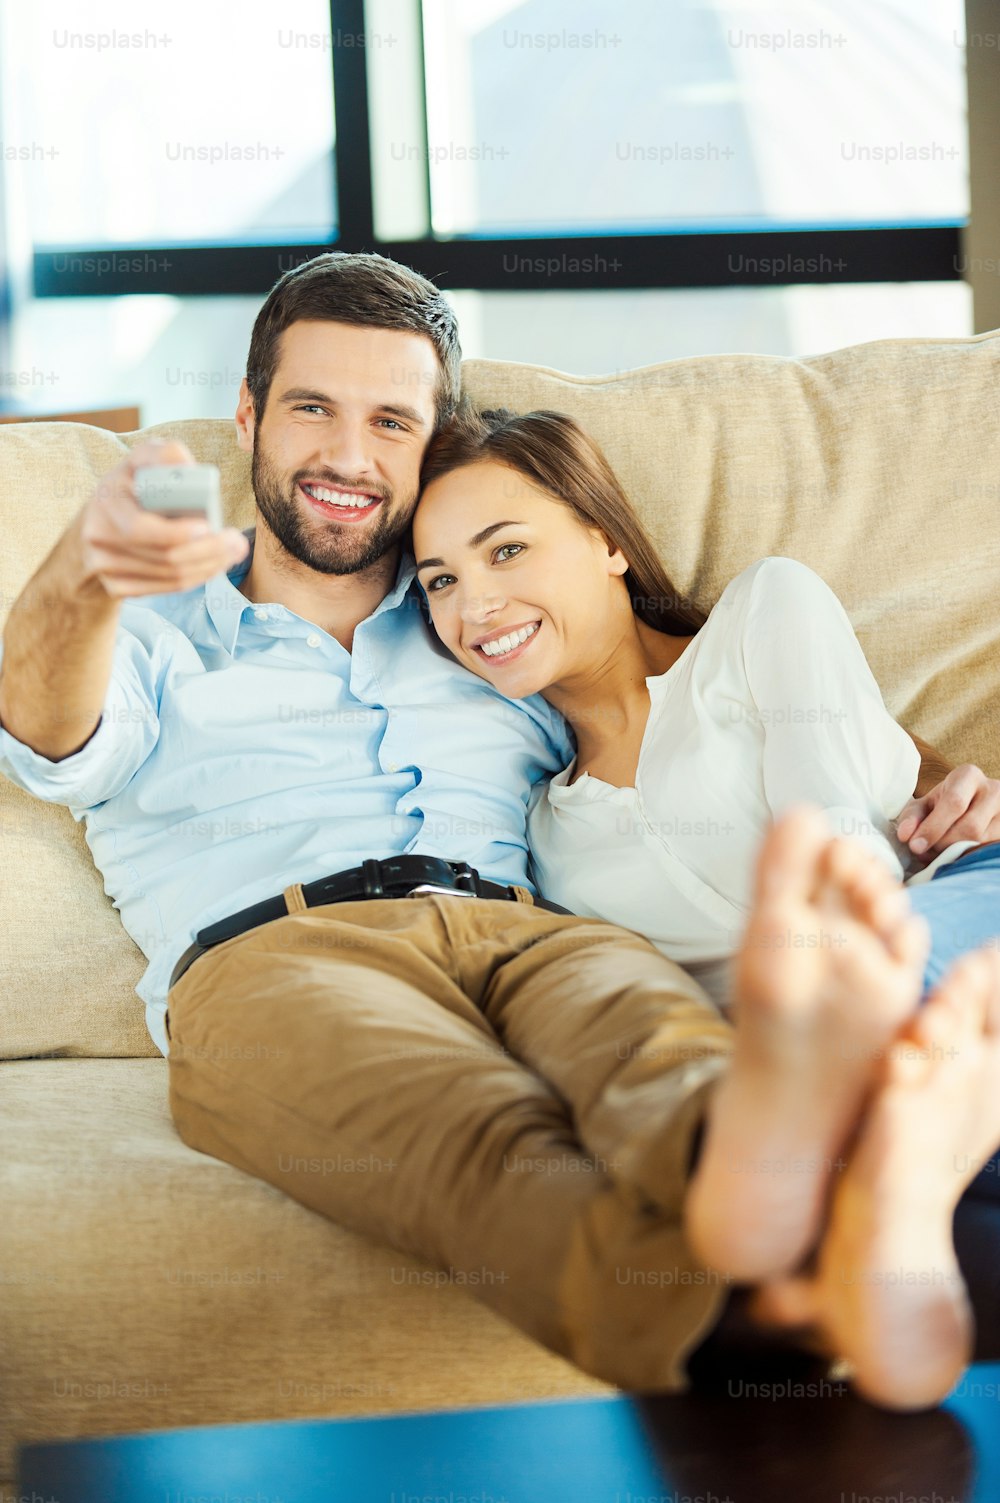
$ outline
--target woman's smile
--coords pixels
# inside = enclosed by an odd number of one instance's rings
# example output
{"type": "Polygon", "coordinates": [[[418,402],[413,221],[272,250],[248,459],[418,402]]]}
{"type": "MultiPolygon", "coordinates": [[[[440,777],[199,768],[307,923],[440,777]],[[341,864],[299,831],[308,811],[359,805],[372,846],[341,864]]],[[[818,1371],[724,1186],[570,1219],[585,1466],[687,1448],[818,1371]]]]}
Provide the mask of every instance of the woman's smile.
{"type": "Polygon", "coordinates": [[[541,620],[535,620],[519,626],[495,628],[492,632],[476,638],[470,645],[470,649],[480,658],[493,665],[504,665],[523,655],[541,627],[541,620]]]}

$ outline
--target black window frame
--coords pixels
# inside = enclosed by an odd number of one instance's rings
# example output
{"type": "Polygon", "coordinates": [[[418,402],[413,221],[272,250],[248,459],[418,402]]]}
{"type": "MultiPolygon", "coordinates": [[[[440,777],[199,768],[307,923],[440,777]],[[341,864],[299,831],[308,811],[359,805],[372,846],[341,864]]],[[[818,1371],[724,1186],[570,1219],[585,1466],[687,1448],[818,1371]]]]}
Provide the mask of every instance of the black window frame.
{"type": "MultiPolygon", "coordinates": [[[[382,241],[375,234],[365,47],[331,47],[336,127],[335,170],[339,232],[331,242],[289,245],[89,247],[34,250],[33,290],[36,297],[160,294],[203,296],[266,294],[283,271],[326,250],[373,251],[391,257],[426,275],[443,289],[483,291],[682,289],[961,280],[961,240],[965,222],[879,227],[762,228],[718,231],[504,237],[427,235],[406,241],[382,241]]],[[[364,0],[330,0],[331,35],[366,35],[364,0]]],[[[428,161],[425,111],[423,161],[428,161]]]]}

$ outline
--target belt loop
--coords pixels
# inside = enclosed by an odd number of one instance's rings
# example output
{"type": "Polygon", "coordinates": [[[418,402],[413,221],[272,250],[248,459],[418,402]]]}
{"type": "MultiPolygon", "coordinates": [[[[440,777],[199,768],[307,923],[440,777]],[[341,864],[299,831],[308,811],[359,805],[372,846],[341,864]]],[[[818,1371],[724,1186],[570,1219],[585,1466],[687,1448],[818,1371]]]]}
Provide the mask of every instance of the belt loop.
{"type": "Polygon", "coordinates": [[[385,896],[382,880],[381,862],[375,859],[365,859],[362,864],[364,894],[366,898],[377,898],[385,896]]]}
{"type": "Polygon", "coordinates": [[[518,885],[510,884],[510,890],[514,895],[517,902],[534,905],[534,898],[530,891],[526,888],[518,885]]]}
{"type": "Polygon", "coordinates": [[[308,906],[304,898],[301,882],[291,885],[283,891],[283,895],[288,913],[307,911],[308,906]]]}

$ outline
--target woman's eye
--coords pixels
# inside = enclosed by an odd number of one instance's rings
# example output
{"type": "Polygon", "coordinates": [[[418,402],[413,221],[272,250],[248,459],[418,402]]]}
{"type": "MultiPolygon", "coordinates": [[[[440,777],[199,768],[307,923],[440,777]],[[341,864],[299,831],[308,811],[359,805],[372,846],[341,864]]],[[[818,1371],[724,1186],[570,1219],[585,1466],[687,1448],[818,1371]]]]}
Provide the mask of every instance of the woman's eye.
{"type": "Polygon", "coordinates": [[[442,588],[454,581],[454,576],[445,575],[435,577],[429,581],[426,587],[428,594],[438,591],[442,588]]]}
{"type": "Polygon", "coordinates": [[[523,545],[512,543],[513,544],[502,545],[497,549],[494,556],[496,561],[502,562],[506,561],[500,556],[514,549],[514,557],[518,552],[523,551],[523,545]]]}

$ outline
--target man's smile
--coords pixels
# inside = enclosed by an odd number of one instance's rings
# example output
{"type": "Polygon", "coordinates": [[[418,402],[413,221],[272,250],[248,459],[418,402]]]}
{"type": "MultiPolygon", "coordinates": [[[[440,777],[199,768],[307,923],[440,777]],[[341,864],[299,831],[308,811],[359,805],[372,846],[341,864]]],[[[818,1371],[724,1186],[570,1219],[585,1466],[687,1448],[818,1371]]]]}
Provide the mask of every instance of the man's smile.
{"type": "Polygon", "coordinates": [[[330,487],[311,482],[299,482],[299,489],[311,506],[322,514],[346,521],[370,515],[381,501],[381,497],[369,491],[353,488],[330,487]]]}

